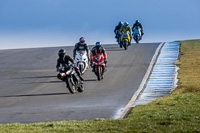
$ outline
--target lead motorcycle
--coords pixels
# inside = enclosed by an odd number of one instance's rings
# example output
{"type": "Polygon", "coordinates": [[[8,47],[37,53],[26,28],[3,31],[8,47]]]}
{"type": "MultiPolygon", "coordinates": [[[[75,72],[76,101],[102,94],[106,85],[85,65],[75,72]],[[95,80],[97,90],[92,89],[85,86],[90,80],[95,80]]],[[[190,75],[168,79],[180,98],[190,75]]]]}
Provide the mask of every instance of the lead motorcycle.
{"type": "Polygon", "coordinates": [[[131,42],[131,38],[128,31],[127,31],[122,34],[122,38],[121,42],[123,47],[124,47],[124,48],[126,51],[131,42]]]}
{"type": "Polygon", "coordinates": [[[94,71],[95,75],[96,75],[98,80],[101,81],[99,80],[103,79],[104,72],[105,68],[105,62],[104,57],[101,53],[101,55],[95,55],[92,60],[92,64],[94,71]]]}
{"type": "Polygon", "coordinates": [[[75,62],[76,67],[78,67],[80,71],[81,74],[85,74],[84,73],[87,69],[89,65],[88,66],[88,61],[87,52],[84,50],[79,50],[81,51],[76,51],[75,60],[76,64],[75,62]]]}
{"type": "Polygon", "coordinates": [[[133,31],[133,38],[137,44],[138,42],[139,44],[139,42],[141,39],[141,29],[137,26],[136,26],[133,31]]]}
{"type": "Polygon", "coordinates": [[[64,82],[65,80],[66,86],[66,88],[68,88],[70,92],[70,93],[74,94],[76,91],[81,92],[85,91],[84,90],[84,86],[83,82],[81,82],[76,73],[75,68],[73,65],[68,65],[70,66],[63,66],[59,71],[60,76],[61,74],[61,78],[64,82]]]}

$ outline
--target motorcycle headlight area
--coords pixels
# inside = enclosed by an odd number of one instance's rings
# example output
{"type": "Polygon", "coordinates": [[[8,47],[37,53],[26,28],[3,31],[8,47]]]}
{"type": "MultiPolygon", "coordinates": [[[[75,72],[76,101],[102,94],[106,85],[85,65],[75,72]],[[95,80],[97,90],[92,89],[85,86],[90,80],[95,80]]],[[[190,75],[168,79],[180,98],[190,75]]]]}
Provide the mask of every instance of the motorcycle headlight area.
{"type": "Polygon", "coordinates": [[[97,63],[95,62],[92,63],[95,65],[97,65],[97,63]]]}
{"type": "Polygon", "coordinates": [[[103,64],[104,61],[100,61],[102,62],[99,62],[99,64],[103,64]]]}
{"type": "Polygon", "coordinates": [[[66,74],[69,75],[71,73],[71,69],[67,71],[66,74]]]}
{"type": "Polygon", "coordinates": [[[65,73],[60,73],[60,74],[63,78],[65,75],[65,73]]]}
{"type": "Polygon", "coordinates": [[[128,36],[129,35],[125,34],[124,33],[123,38],[128,38],[128,36]]]}

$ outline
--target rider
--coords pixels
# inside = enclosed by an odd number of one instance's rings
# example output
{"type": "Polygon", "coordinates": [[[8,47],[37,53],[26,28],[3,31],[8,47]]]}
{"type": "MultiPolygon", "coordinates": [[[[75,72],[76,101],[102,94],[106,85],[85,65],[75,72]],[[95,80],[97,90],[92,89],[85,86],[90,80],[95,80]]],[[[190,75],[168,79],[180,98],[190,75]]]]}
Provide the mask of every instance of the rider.
{"type": "Polygon", "coordinates": [[[83,37],[82,36],[79,40],[79,42],[75,44],[75,46],[73,52],[73,56],[75,60],[75,57],[76,51],[83,50],[85,51],[86,49],[88,59],[89,61],[89,50],[88,46],[85,42],[85,38],[83,37]]]}
{"type": "MultiPolygon", "coordinates": [[[[94,56],[98,54],[101,55],[99,54],[103,54],[104,58],[105,64],[107,64],[107,54],[104,48],[102,47],[101,42],[96,42],[95,46],[92,48],[90,55],[90,60],[91,58],[90,63],[91,68],[92,66],[92,62],[93,56],[94,56]]],[[[93,70],[92,70],[94,73],[94,67],[93,65],[93,70]]],[[[104,70],[103,71],[104,73],[104,70]]]]}
{"type": "MultiPolygon", "coordinates": [[[[74,64],[74,60],[68,55],[66,55],[66,51],[64,49],[60,49],[58,53],[59,58],[57,60],[57,64],[56,67],[58,72],[59,70],[60,65],[65,66],[65,65],[68,66],[70,62],[73,64],[74,64]]],[[[75,70],[81,81],[83,81],[84,80],[79,71],[77,67],[75,67],[75,70]]],[[[57,78],[62,80],[61,77],[60,73],[59,75],[58,73],[57,78]]]]}
{"type": "MultiPolygon", "coordinates": [[[[129,45],[131,45],[132,31],[130,27],[128,22],[123,23],[125,24],[120,28],[120,34],[122,35],[127,31],[131,32],[129,33],[130,37],[130,40],[129,45]]],[[[120,43],[120,47],[122,47],[122,46],[121,43],[122,45],[121,39],[122,41],[123,36],[121,36],[120,43]]]]}
{"type": "Polygon", "coordinates": [[[140,27],[141,29],[141,36],[143,36],[144,35],[143,30],[143,28],[141,24],[137,19],[133,25],[132,30],[133,32],[135,27],[140,27]]]}
{"type": "Polygon", "coordinates": [[[121,36],[118,31],[118,34],[117,32],[119,29],[120,31],[120,29],[123,24],[123,22],[121,20],[115,28],[114,33],[116,34],[115,37],[117,40],[118,42],[119,40],[117,39],[121,36]]]}

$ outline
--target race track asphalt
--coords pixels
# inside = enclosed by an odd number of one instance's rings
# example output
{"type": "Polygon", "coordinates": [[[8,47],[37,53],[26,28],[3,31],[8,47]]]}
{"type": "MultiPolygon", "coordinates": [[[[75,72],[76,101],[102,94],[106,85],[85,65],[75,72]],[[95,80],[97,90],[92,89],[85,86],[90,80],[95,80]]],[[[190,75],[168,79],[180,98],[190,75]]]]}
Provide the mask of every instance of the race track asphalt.
{"type": "Polygon", "coordinates": [[[80,93],[70,94],[64,82],[59,81],[56,77],[57,74],[56,69],[57,53],[60,48],[64,48],[70,56],[74,47],[70,46],[61,47],[39,48],[20,49],[4,50],[0,50],[0,123],[25,123],[46,122],[66,120],[89,120],[97,118],[102,118],[111,119],[115,118],[119,111],[124,108],[138,88],[146,72],[150,62],[157,48],[160,43],[143,43],[139,44],[132,44],[126,51],[122,49],[116,44],[103,45],[108,54],[108,67],[103,80],[98,81],[90,67],[83,76],[85,80],[84,82],[85,88],[84,92],[80,93]]]}

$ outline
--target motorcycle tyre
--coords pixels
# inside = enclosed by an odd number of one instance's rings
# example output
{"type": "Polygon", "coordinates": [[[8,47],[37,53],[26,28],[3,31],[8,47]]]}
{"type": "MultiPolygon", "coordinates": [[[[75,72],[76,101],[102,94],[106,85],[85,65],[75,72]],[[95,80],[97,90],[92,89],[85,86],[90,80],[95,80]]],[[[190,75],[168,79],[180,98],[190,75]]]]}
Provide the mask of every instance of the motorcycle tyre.
{"type": "Polygon", "coordinates": [[[79,66],[79,70],[81,75],[83,75],[83,70],[85,69],[81,66],[79,66]]]}
{"type": "Polygon", "coordinates": [[[97,67],[97,78],[100,82],[101,78],[101,67],[97,67]]]}
{"type": "Polygon", "coordinates": [[[66,81],[67,87],[71,94],[74,94],[76,92],[76,88],[75,85],[72,84],[70,80],[70,78],[66,78],[66,81]]]}
{"type": "Polygon", "coordinates": [[[84,90],[84,84],[83,83],[81,84],[80,82],[80,87],[78,87],[77,91],[79,92],[83,92],[84,90]]]}
{"type": "Polygon", "coordinates": [[[129,42],[125,40],[123,43],[125,44],[123,45],[125,50],[127,50],[128,43],[129,42]]]}

